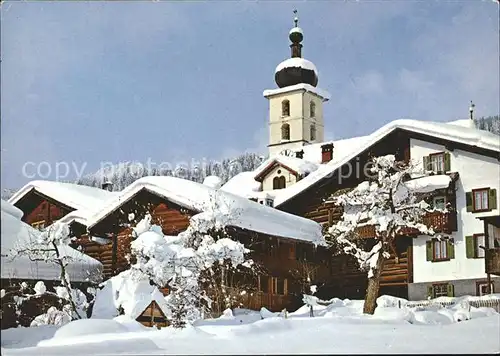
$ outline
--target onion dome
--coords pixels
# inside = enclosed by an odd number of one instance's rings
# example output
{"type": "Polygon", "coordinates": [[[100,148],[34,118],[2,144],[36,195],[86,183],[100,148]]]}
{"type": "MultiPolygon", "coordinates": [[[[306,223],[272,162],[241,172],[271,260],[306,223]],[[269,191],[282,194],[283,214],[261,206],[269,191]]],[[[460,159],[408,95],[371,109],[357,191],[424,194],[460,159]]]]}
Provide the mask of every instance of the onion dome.
{"type": "MultiPolygon", "coordinates": [[[[298,25],[298,19],[296,16],[294,19],[295,26],[289,31],[289,38],[292,43],[290,46],[291,50],[291,58],[287,59],[279,64],[276,68],[275,73],[275,81],[279,88],[281,88],[298,84],[309,84],[316,88],[318,81],[318,73],[315,65],[311,62],[301,57],[301,54],[303,35],[302,29],[298,25]]],[[[294,12],[296,15],[296,10],[294,12]]]]}

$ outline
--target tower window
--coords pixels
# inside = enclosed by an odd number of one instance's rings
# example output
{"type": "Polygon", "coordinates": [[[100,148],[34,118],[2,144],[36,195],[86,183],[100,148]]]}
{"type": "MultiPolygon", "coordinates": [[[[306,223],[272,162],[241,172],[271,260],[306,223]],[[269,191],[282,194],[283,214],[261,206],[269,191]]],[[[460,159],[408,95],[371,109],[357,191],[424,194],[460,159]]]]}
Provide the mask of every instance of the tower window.
{"type": "Polygon", "coordinates": [[[290,114],[290,104],[289,100],[283,100],[282,103],[282,116],[285,117],[289,116],[290,114]]]}
{"type": "Polygon", "coordinates": [[[282,125],[281,130],[281,138],[284,140],[290,140],[290,125],[286,123],[282,125]]]}
{"type": "Polygon", "coordinates": [[[281,177],[275,177],[273,180],[273,189],[281,189],[286,188],[286,180],[284,176],[279,176],[281,177]]]}
{"type": "Polygon", "coordinates": [[[310,128],[310,140],[312,141],[316,140],[316,129],[315,125],[311,125],[310,128]]]}
{"type": "Polygon", "coordinates": [[[315,118],[316,114],[316,105],[312,100],[310,103],[310,116],[311,118],[315,118]]]}

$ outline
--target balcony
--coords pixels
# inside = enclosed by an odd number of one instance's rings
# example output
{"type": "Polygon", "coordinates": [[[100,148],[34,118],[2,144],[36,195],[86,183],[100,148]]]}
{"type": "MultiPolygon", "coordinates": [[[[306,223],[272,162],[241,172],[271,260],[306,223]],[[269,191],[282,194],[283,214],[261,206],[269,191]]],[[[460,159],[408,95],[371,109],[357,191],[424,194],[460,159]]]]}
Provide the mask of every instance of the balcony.
{"type": "Polygon", "coordinates": [[[430,228],[432,227],[435,232],[450,234],[455,231],[457,231],[457,216],[456,212],[444,212],[446,213],[436,211],[436,212],[427,213],[423,218],[423,222],[426,226],[430,228]]]}
{"type": "Polygon", "coordinates": [[[495,275],[500,276],[500,248],[492,248],[494,249],[489,249],[485,251],[485,267],[486,273],[489,273],[495,275]]]}
{"type": "MultiPolygon", "coordinates": [[[[442,212],[436,211],[427,213],[423,218],[423,223],[428,227],[433,228],[434,232],[450,234],[455,231],[457,231],[457,217],[456,212],[442,212]]],[[[364,225],[356,228],[356,232],[360,238],[371,238],[375,237],[375,225],[364,225]]],[[[419,231],[413,228],[405,227],[399,230],[399,235],[418,235],[419,231]]]]}

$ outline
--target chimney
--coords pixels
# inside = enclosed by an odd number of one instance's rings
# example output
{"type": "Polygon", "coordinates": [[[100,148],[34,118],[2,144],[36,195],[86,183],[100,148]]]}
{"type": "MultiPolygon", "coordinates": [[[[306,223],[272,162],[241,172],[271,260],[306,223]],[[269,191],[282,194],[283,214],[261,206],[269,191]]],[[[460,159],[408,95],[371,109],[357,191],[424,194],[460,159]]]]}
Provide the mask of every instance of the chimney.
{"type": "Polygon", "coordinates": [[[110,191],[111,192],[112,191],[113,183],[110,181],[108,180],[103,183],[102,182],[101,188],[104,190],[110,191]]]}
{"type": "Polygon", "coordinates": [[[297,151],[296,154],[296,158],[303,159],[304,152],[302,149],[301,151],[297,151]]]}
{"type": "Polygon", "coordinates": [[[322,158],[321,163],[326,163],[332,160],[333,152],[333,147],[334,149],[333,143],[328,143],[321,146],[322,154],[322,158]]]}

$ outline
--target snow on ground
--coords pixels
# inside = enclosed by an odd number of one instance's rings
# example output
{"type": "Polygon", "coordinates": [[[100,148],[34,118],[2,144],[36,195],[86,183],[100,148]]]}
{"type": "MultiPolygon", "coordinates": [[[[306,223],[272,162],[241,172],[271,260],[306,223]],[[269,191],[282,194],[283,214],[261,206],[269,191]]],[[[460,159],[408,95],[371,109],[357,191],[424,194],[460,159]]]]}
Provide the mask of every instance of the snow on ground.
{"type": "Polygon", "coordinates": [[[362,314],[363,301],[342,300],[334,298],[329,306],[315,306],[315,317],[309,317],[309,309],[306,305],[284,317],[282,313],[272,313],[266,310],[259,312],[238,309],[226,311],[220,318],[201,320],[194,325],[181,330],[170,328],[156,329],[143,327],[128,318],[118,317],[112,320],[89,319],[71,323],[58,329],[45,327],[10,329],[2,331],[2,355],[77,355],[172,354],[275,354],[324,353],[328,354],[377,353],[487,353],[500,352],[500,340],[497,335],[500,328],[500,315],[488,308],[471,308],[470,320],[456,322],[452,317],[461,307],[435,309],[431,308],[396,308],[397,299],[381,298],[374,316],[362,314]]]}

